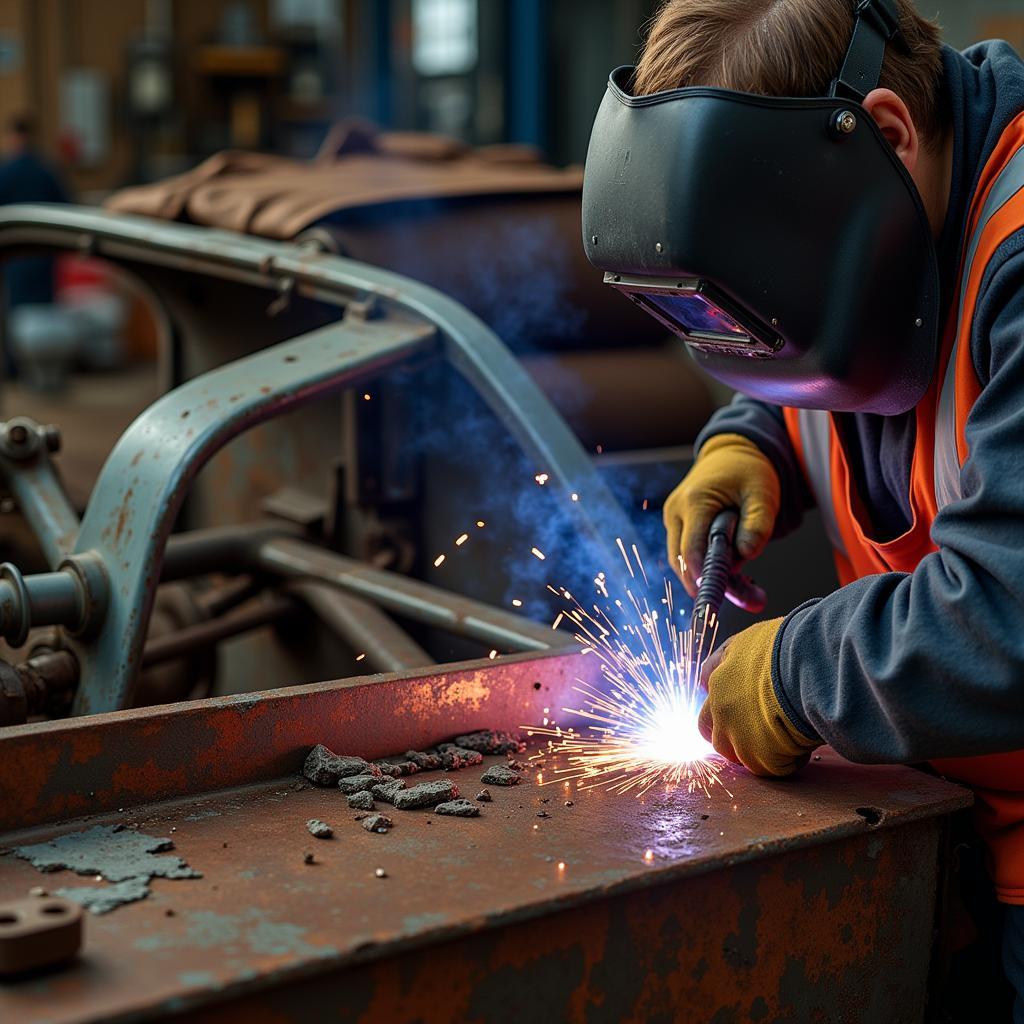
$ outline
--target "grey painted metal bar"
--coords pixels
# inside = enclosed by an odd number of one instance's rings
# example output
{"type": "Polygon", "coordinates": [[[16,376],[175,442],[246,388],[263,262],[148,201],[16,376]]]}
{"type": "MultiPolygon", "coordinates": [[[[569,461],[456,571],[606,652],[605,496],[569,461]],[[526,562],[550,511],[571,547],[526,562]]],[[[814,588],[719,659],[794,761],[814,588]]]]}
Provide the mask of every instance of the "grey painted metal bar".
{"type": "Polygon", "coordinates": [[[149,640],[145,645],[141,665],[146,668],[188,656],[200,651],[208,650],[219,640],[230,638],[255,629],[278,622],[298,609],[297,603],[285,597],[271,596],[263,599],[256,599],[216,617],[149,640]]]}
{"type": "Polygon", "coordinates": [[[41,460],[30,465],[15,465],[4,473],[4,480],[40,544],[49,566],[55,570],[73,549],[79,526],[79,520],[49,460],[41,460]]]}
{"type": "Polygon", "coordinates": [[[112,598],[103,627],[94,640],[76,647],[82,666],[82,680],[73,709],[79,714],[113,710],[129,705],[167,537],[194,475],[223,444],[249,427],[336,389],[359,383],[435,343],[435,334],[428,325],[391,320],[337,323],[203,374],[162,397],[128,428],[103,466],[81,526],[75,553],[97,552],[108,570],[112,598]]]}
{"type": "Polygon", "coordinates": [[[30,627],[63,625],[73,629],[81,628],[87,617],[87,596],[74,573],[62,571],[36,574],[25,577],[12,565],[5,563],[0,566],[0,632],[12,646],[17,647],[24,643],[30,627]]]}
{"type": "Polygon", "coordinates": [[[531,620],[449,592],[420,581],[373,567],[361,561],[343,556],[300,540],[280,538],[267,541],[260,547],[258,560],[259,568],[288,578],[315,579],[342,589],[399,615],[454,634],[472,638],[506,651],[542,651],[567,644],[567,637],[531,620]]]}
{"type": "Polygon", "coordinates": [[[160,581],[164,583],[192,578],[214,572],[244,573],[255,569],[259,548],[264,541],[282,536],[302,536],[302,531],[290,523],[275,521],[252,522],[205,528],[176,533],[168,538],[161,568],[160,581]]]}
{"type": "Polygon", "coordinates": [[[290,584],[286,590],[297,597],[332,631],[343,639],[355,650],[365,655],[365,667],[377,672],[398,672],[425,668],[434,664],[435,659],[374,604],[356,597],[329,584],[312,580],[299,580],[290,584]]]}
{"type": "Polygon", "coordinates": [[[71,551],[79,528],[79,519],[50,460],[49,446],[59,444],[59,436],[53,428],[43,426],[26,417],[16,417],[0,425],[0,474],[40,544],[49,567],[55,570],[71,551]]]}

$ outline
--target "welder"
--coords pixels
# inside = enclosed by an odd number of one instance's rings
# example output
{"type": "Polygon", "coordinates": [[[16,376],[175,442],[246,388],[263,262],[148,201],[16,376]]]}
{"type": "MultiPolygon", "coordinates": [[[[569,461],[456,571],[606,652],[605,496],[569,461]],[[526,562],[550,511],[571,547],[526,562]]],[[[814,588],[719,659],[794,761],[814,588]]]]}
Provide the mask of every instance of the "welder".
{"type": "Polygon", "coordinates": [[[652,23],[638,66],[613,71],[591,138],[584,189],[584,245],[606,281],[681,336],[700,365],[741,394],[702,431],[695,465],[664,505],[669,561],[693,596],[711,522],[723,508],[738,508],[737,549],[750,560],[816,504],[826,524],[842,587],[777,619],[759,623],[733,636],[706,666],[702,728],[719,753],[762,776],[794,774],[823,742],[855,762],[922,763],[975,790],[975,820],[1004,917],[1003,968],[1016,990],[1015,1021],[1024,1022],[1024,384],[1024,64],[1008,44],[996,40],[956,53],[906,0],[667,0],[652,23]]]}

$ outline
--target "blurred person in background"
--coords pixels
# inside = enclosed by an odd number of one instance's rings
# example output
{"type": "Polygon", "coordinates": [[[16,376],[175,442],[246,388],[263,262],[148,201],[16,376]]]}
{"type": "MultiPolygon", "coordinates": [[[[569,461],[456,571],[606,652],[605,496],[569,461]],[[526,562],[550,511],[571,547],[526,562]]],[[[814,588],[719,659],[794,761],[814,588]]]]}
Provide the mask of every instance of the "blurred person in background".
{"type": "MultiPolygon", "coordinates": [[[[16,378],[26,358],[41,357],[40,367],[50,363],[53,355],[60,356],[72,346],[71,332],[66,315],[55,307],[55,260],[49,256],[33,256],[6,261],[2,270],[7,312],[7,333],[4,348],[4,365],[8,379],[16,378]]],[[[0,166],[0,205],[19,203],[67,203],[69,197],[54,168],[39,153],[34,144],[34,123],[28,115],[20,114],[9,119],[3,139],[3,162],[0,166]]],[[[35,382],[45,387],[48,379],[45,371],[35,382]]]]}

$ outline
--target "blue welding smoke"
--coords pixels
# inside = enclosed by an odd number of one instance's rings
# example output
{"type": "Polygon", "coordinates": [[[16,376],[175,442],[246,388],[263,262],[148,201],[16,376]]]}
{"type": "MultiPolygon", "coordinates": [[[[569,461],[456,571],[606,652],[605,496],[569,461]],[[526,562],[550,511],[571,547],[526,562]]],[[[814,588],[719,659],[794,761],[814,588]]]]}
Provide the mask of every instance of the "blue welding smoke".
{"type": "MultiPolygon", "coordinates": [[[[542,487],[534,479],[552,468],[530,460],[479,397],[450,367],[436,365],[401,385],[401,407],[406,413],[404,451],[419,464],[424,505],[419,511],[419,573],[436,584],[506,608],[521,600],[521,611],[539,621],[551,621],[562,605],[546,588],[549,583],[582,595],[592,593],[595,574],[625,570],[615,552],[615,525],[597,523],[600,544],[580,531],[578,510],[551,479],[542,487]],[[470,540],[456,549],[454,539],[468,531],[470,540]],[[447,555],[441,567],[432,566],[440,554],[447,555]],[[534,548],[545,554],[543,562],[532,553],[534,548]]],[[[504,211],[475,212],[473,205],[434,200],[346,213],[342,226],[356,238],[376,238],[387,253],[386,266],[452,295],[479,316],[520,359],[545,355],[539,381],[557,410],[570,421],[593,399],[590,387],[574,368],[558,361],[557,354],[594,348],[590,333],[603,328],[586,302],[594,289],[579,280],[579,236],[547,209],[509,203],[504,211]]],[[[677,481],[656,467],[617,470],[609,481],[651,554],[661,554],[660,498],[677,481]],[[650,498],[648,511],[640,511],[644,497],[650,498]]],[[[647,567],[660,582],[665,567],[647,567]]],[[[363,255],[354,243],[352,255],[363,255]]]]}
{"type": "MultiPolygon", "coordinates": [[[[626,575],[615,545],[617,525],[596,523],[596,538],[580,530],[580,508],[551,479],[538,483],[551,468],[531,461],[470,386],[453,372],[437,366],[430,375],[430,384],[419,392],[415,445],[423,466],[429,505],[425,516],[424,569],[431,580],[475,597],[508,608],[515,606],[537,621],[552,621],[562,604],[547,588],[549,584],[582,595],[591,594],[597,572],[626,575]],[[453,539],[468,530],[471,541],[456,550],[453,539]],[[433,556],[446,553],[444,565],[432,571],[433,556]],[[482,531],[474,526],[479,520],[488,524],[482,531]]],[[[673,470],[666,473],[656,466],[646,469],[619,469],[610,484],[650,554],[660,555],[664,544],[658,497],[676,483],[673,470]],[[648,510],[641,509],[644,495],[653,491],[648,510]]],[[[575,312],[564,304],[556,274],[547,274],[545,287],[534,292],[534,304],[505,304],[496,320],[504,324],[500,337],[521,352],[530,347],[546,308],[565,323],[575,312]]],[[[587,384],[571,370],[563,369],[556,378],[545,377],[543,387],[560,413],[569,414],[587,399],[587,384]]],[[[659,582],[666,566],[648,563],[648,570],[659,582]]]]}

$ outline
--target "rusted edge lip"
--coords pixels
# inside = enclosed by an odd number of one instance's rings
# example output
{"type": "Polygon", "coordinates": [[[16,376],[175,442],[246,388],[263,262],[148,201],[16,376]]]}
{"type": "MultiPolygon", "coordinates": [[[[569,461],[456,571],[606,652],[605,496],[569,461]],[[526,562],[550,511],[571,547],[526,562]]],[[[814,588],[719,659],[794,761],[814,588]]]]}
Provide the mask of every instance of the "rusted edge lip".
{"type": "Polygon", "coordinates": [[[221,709],[237,708],[244,711],[268,701],[299,698],[304,695],[353,689],[396,681],[420,682],[424,679],[494,667],[498,664],[556,660],[579,656],[582,649],[578,644],[546,651],[517,653],[500,656],[496,659],[484,658],[448,663],[402,672],[378,673],[276,688],[247,693],[177,702],[173,704],[104,712],[73,718],[0,727],[0,751],[5,739],[55,733],[78,733],[115,724],[119,718],[129,714],[135,722],[158,722],[171,719],[179,715],[214,707],[221,709]]]}

